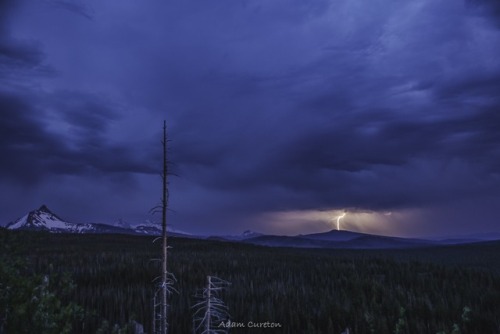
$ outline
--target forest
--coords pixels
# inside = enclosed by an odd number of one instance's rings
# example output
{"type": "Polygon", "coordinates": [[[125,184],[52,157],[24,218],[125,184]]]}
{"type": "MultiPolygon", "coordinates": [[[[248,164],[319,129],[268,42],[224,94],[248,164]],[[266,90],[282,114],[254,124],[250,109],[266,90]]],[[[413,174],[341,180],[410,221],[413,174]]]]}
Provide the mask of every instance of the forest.
{"type": "MultiPolygon", "coordinates": [[[[171,295],[169,313],[169,333],[193,333],[193,308],[197,291],[204,286],[207,276],[216,276],[231,283],[219,296],[228,307],[231,322],[246,324],[242,327],[229,329],[231,333],[335,333],[340,334],[348,327],[351,334],[372,333],[447,333],[500,333],[500,242],[494,242],[409,250],[337,250],[274,248],[211,240],[170,238],[169,265],[177,280],[175,288],[178,292],[171,295]],[[275,324],[264,328],[250,328],[249,324],[275,324]]],[[[132,333],[130,324],[134,321],[143,325],[145,333],[152,333],[154,280],[159,272],[160,243],[153,243],[154,237],[105,234],[54,234],[0,229],[0,333],[132,333]]]]}

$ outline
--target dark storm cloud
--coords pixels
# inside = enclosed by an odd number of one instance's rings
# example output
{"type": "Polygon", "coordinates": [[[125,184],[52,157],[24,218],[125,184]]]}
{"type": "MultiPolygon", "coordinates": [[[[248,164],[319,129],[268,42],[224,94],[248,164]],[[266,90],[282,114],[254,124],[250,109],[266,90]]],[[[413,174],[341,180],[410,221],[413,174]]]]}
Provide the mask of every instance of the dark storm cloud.
{"type": "Polygon", "coordinates": [[[25,67],[32,67],[40,64],[43,58],[43,53],[38,49],[32,45],[20,43],[21,42],[11,41],[4,37],[1,41],[0,48],[0,53],[4,67],[8,66],[25,67]]]}
{"type": "MultiPolygon", "coordinates": [[[[260,152],[259,159],[255,159],[255,151],[246,151],[251,157],[242,157],[237,166],[229,156],[240,157],[236,150],[212,166],[214,173],[198,173],[197,177],[210,187],[236,191],[243,189],[250,191],[263,192],[276,188],[303,194],[294,200],[286,199],[286,209],[341,206],[354,207],[359,206],[371,209],[390,209],[428,204],[434,202],[469,196],[476,191],[498,195],[498,182],[492,173],[498,172],[499,153],[497,147],[500,140],[497,129],[500,120],[495,108],[491,107],[461,117],[429,121],[419,119],[408,121],[395,119],[382,121],[365,117],[356,128],[347,120],[335,125],[320,127],[277,146],[270,142],[266,145],[255,139],[255,150],[260,152]],[[471,172],[480,173],[488,182],[466,184],[466,179],[462,185],[446,179],[440,179],[439,175],[449,172],[454,177],[471,172]],[[458,166],[454,166],[455,160],[463,161],[458,166]]],[[[272,202],[278,207],[284,206],[276,196],[272,202]]],[[[265,200],[261,200],[262,207],[266,207],[265,200]]],[[[177,147],[188,151],[188,147],[177,147]]]]}
{"type": "Polygon", "coordinates": [[[500,97],[498,93],[500,90],[500,73],[487,73],[480,75],[473,75],[466,78],[462,78],[458,81],[444,85],[437,90],[438,98],[446,100],[467,101],[467,99],[476,98],[493,100],[500,104],[500,97]]]}
{"type": "Polygon", "coordinates": [[[93,96],[89,96],[78,92],[62,91],[50,97],[49,103],[53,102],[53,107],[63,123],[71,127],[71,133],[79,137],[84,141],[93,141],[104,140],[103,136],[106,135],[108,129],[113,122],[119,119],[117,111],[103,98],[93,96]]]}
{"type": "Polygon", "coordinates": [[[45,56],[38,42],[31,40],[21,40],[13,38],[8,25],[9,18],[9,14],[13,12],[17,7],[19,3],[15,1],[6,0],[1,2],[0,7],[0,78],[3,78],[0,82],[0,88],[7,88],[11,85],[17,84],[34,76],[45,76],[54,74],[53,68],[44,63],[45,56]]]}
{"type": "Polygon", "coordinates": [[[0,31],[3,32],[6,28],[6,22],[12,8],[15,5],[16,1],[14,0],[5,0],[1,2],[0,3],[0,31]]]}
{"type": "Polygon", "coordinates": [[[65,174],[74,175],[94,173],[155,173],[156,170],[139,160],[132,149],[119,144],[112,144],[106,136],[107,128],[117,117],[114,111],[100,99],[89,96],[64,92],[50,97],[49,101],[31,100],[25,96],[8,95],[4,93],[0,95],[0,108],[2,112],[0,123],[0,155],[6,158],[1,166],[2,178],[16,178],[19,182],[31,184],[40,181],[46,176],[52,174],[65,174]],[[38,101],[40,105],[58,110],[50,119],[41,109],[34,107],[38,101]],[[57,132],[62,128],[67,130],[57,132]]]}
{"type": "MultiPolygon", "coordinates": [[[[447,205],[455,201],[500,196],[498,136],[500,74],[498,29],[490,22],[498,17],[497,4],[484,0],[465,7],[464,2],[422,0],[406,2],[388,0],[360,1],[220,1],[216,3],[190,0],[140,4],[134,1],[107,2],[47,1],[22,7],[18,15],[6,15],[12,21],[0,31],[0,42],[7,41],[1,68],[11,78],[3,83],[1,153],[10,160],[2,166],[2,178],[35,184],[42,190],[50,176],[72,176],[78,184],[100,189],[103,179],[114,179],[146,194],[157,186],[155,175],[161,162],[161,123],[166,117],[169,131],[172,169],[180,178],[172,180],[172,206],[178,213],[174,219],[202,229],[224,229],[227,222],[234,222],[236,231],[245,221],[251,225],[264,212],[304,210],[330,210],[385,211],[447,205]],[[51,73],[40,70],[54,68],[51,73]]],[[[98,205],[91,195],[87,195],[88,206],[98,205]]],[[[145,211],[130,202],[131,211],[145,211]]]]}
{"type": "Polygon", "coordinates": [[[71,1],[63,0],[57,0],[52,3],[57,7],[64,9],[68,11],[82,16],[90,20],[94,19],[93,18],[93,11],[87,6],[83,3],[77,2],[79,1],[69,0],[71,1]]]}
{"type": "MultiPolygon", "coordinates": [[[[118,118],[115,105],[103,98],[84,92],[61,90],[54,93],[41,92],[37,87],[36,80],[46,78],[53,78],[56,73],[47,63],[42,44],[36,40],[15,38],[7,23],[10,14],[19,9],[20,3],[13,1],[3,1],[0,5],[0,86],[0,152],[2,159],[0,178],[26,185],[38,184],[51,175],[82,175],[112,173],[147,173],[153,171],[138,160],[131,151],[122,145],[112,144],[106,134],[109,125],[118,118]]],[[[57,1],[52,3],[87,16],[88,12],[85,6],[74,3],[57,1]]]]}
{"type": "Polygon", "coordinates": [[[500,24],[500,4],[498,1],[494,0],[466,0],[466,3],[473,6],[475,9],[480,10],[483,14],[487,15],[496,19],[497,23],[500,24]]]}
{"type": "Polygon", "coordinates": [[[42,177],[44,173],[44,168],[38,168],[44,155],[50,156],[55,149],[61,148],[58,140],[53,136],[48,135],[40,126],[39,120],[29,105],[19,96],[7,95],[3,93],[0,96],[0,108],[2,115],[0,122],[0,154],[3,158],[0,167],[2,171],[1,178],[14,178],[23,184],[25,182],[30,183],[42,177]]]}

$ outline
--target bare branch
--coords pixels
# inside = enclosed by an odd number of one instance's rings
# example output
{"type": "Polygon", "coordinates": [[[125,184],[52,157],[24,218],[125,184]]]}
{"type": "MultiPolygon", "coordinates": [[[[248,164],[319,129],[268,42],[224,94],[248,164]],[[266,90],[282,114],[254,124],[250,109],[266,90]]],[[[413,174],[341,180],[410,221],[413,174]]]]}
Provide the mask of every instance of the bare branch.
{"type": "Polygon", "coordinates": [[[230,317],[227,307],[218,295],[223,289],[227,288],[230,284],[229,282],[213,276],[207,276],[207,284],[205,288],[200,291],[195,296],[199,301],[191,307],[194,311],[193,315],[194,331],[196,332],[208,334],[227,333],[229,329],[221,329],[217,327],[221,322],[228,321],[230,317]]]}

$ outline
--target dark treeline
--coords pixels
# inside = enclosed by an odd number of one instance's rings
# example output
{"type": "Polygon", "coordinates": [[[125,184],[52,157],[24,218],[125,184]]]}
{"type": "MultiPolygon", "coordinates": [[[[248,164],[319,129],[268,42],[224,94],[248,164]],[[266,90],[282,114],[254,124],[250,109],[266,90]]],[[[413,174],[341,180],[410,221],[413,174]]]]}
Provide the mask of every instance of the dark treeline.
{"type": "MultiPolygon", "coordinates": [[[[231,282],[230,288],[222,294],[234,322],[277,323],[283,327],[272,329],[265,329],[265,333],[340,333],[349,326],[351,333],[456,333],[457,328],[463,333],[500,333],[500,276],[497,271],[500,243],[481,245],[437,248],[430,250],[384,251],[320,250],[270,248],[218,241],[171,238],[170,270],[177,276],[179,294],[172,295],[169,316],[172,333],[191,333],[193,294],[204,285],[207,275],[214,275],[231,282]]],[[[56,275],[69,272],[76,287],[64,302],[74,302],[85,310],[84,320],[75,321],[73,333],[95,333],[105,320],[122,326],[132,319],[144,325],[147,333],[151,331],[153,279],[159,274],[157,259],[161,245],[152,243],[153,238],[121,235],[80,235],[15,232],[0,231],[17,235],[12,240],[22,240],[21,256],[30,264],[28,272],[56,275]]],[[[263,329],[235,328],[231,333],[262,333],[263,329]]]]}

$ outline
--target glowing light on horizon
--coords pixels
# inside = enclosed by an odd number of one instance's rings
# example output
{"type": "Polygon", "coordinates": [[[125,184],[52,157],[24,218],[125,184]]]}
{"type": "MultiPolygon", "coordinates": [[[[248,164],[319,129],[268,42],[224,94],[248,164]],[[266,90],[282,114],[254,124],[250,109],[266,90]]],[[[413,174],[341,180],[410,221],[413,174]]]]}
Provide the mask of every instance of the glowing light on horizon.
{"type": "Polygon", "coordinates": [[[344,218],[346,216],[346,212],[345,211],[342,215],[337,217],[337,229],[339,232],[340,228],[340,219],[344,218]]]}
{"type": "Polygon", "coordinates": [[[401,210],[395,211],[383,210],[379,211],[354,209],[350,208],[340,208],[328,210],[294,210],[263,213],[258,222],[267,222],[262,228],[263,233],[286,235],[292,236],[300,234],[320,233],[335,230],[343,231],[347,230],[358,232],[391,236],[407,236],[408,234],[406,230],[410,224],[418,220],[421,214],[419,210],[401,210]]]}

